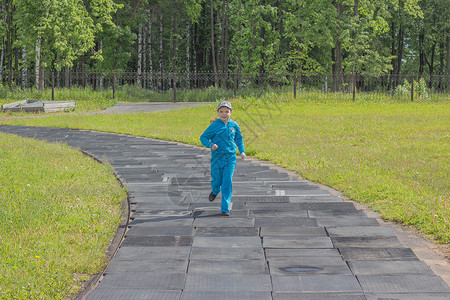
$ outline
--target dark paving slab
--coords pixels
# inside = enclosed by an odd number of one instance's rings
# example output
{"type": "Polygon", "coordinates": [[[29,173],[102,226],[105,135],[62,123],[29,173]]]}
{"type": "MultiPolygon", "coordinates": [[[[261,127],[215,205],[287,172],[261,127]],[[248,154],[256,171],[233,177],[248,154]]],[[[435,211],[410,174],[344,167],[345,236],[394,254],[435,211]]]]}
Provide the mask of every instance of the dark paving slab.
{"type": "Polygon", "coordinates": [[[271,292],[260,292],[254,291],[250,292],[242,291],[237,292],[231,291],[183,291],[182,295],[180,300],[213,300],[211,299],[218,300],[272,300],[271,292]]]}
{"type": "Polygon", "coordinates": [[[370,293],[366,293],[366,299],[369,300],[448,300],[450,299],[450,295],[447,293],[407,293],[385,294],[381,293],[374,294],[370,293]]]}
{"type": "Polygon", "coordinates": [[[367,293],[410,293],[414,292],[427,293],[447,293],[450,297],[450,289],[440,277],[433,275],[432,276],[426,275],[406,275],[401,275],[359,275],[358,279],[363,289],[367,293]]]}
{"type": "Polygon", "coordinates": [[[332,237],[333,246],[337,248],[358,247],[379,248],[388,248],[403,247],[397,237],[373,236],[375,237],[332,237]]]}
{"type": "Polygon", "coordinates": [[[188,258],[191,251],[191,247],[131,247],[121,246],[118,252],[114,257],[114,260],[140,261],[142,260],[161,261],[182,260],[188,258]]]}
{"type": "Polygon", "coordinates": [[[180,290],[183,288],[186,277],[185,273],[157,274],[149,270],[146,274],[141,272],[134,273],[106,274],[104,278],[101,280],[100,284],[102,288],[142,288],[158,290],[180,290]]]}
{"type": "Polygon", "coordinates": [[[296,261],[304,259],[315,258],[322,258],[326,259],[331,258],[342,260],[340,253],[337,249],[265,249],[266,258],[270,261],[279,260],[291,260],[296,261]]]}
{"type": "Polygon", "coordinates": [[[324,228],[318,227],[262,227],[261,229],[260,236],[265,237],[280,237],[284,236],[291,237],[326,237],[327,233],[324,228]]]}
{"type": "Polygon", "coordinates": [[[273,300],[366,300],[366,297],[362,293],[358,294],[348,293],[296,293],[288,292],[290,293],[277,292],[272,293],[273,300]]]}
{"type": "Polygon", "coordinates": [[[149,289],[141,288],[108,288],[98,287],[89,294],[87,298],[89,300],[144,300],[142,299],[151,300],[179,300],[181,295],[181,291],[161,291],[149,289]]]}
{"type": "Polygon", "coordinates": [[[349,266],[354,274],[359,275],[397,275],[401,274],[422,275],[432,275],[434,274],[428,265],[421,261],[351,261],[348,262],[349,266]]]}
{"type": "Polygon", "coordinates": [[[340,251],[342,255],[344,260],[349,261],[356,260],[389,261],[406,260],[404,261],[419,260],[414,253],[410,248],[341,248],[340,251]]]}
{"type": "Polygon", "coordinates": [[[110,263],[104,273],[106,274],[117,273],[126,273],[151,272],[155,274],[159,274],[163,273],[167,274],[180,273],[186,273],[188,265],[188,260],[181,260],[159,261],[146,260],[146,257],[138,261],[114,260],[110,263]]]}
{"type": "Polygon", "coordinates": [[[193,247],[203,247],[210,248],[214,247],[221,248],[249,248],[254,247],[258,248],[261,247],[261,239],[258,237],[247,236],[231,237],[203,237],[195,236],[193,242],[193,247]]]}
{"type": "Polygon", "coordinates": [[[189,263],[189,274],[227,274],[250,275],[269,275],[269,270],[267,264],[265,260],[203,260],[191,259],[189,263]]]}
{"type": "Polygon", "coordinates": [[[293,275],[316,274],[333,274],[352,275],[352,273],[345,261],[341,259],[331,258],[325,258],[321,257],[317,258],[307,257],[301,258],[303,259],[297,258],[295,261],[291,260],[290,261],[274,260],[269,260],[270,275],[293,275]]]}
{"type": "Polygon", "coordinates": [[[272,276],[273,290],[277,292],[329,292],[340,293],[344,292],[349,293],[361,293],[362,289],[355,276],[349,275],[305,275],[301,276],[272,276]]]}
{"type": "Polygon", "coordinates": [[[126,238],[105,272],[105,277],[87,299],[331,299],[450,299],[448,286],[414,255],[411,249],[402,247],[392,230],[380,227],[377,221],[368,217],[351,203],[310,182],[293,177],[255,161],[238,159],[234,182],[231,217],[219,216],[220,198],[211,204],[208,200],[210,189],[210,151],[203,148],[132,136],[66,129],[4,126],[0,126],[1,131],[48,141],[62,142],[88,153],[98,160],[110,163],[129,194],[132,214],[126,238]]]}
{"type": "Polygon", "coordinates": [[[252,291],[264,291],[268,292],[272,290],[272,285],[270,275],[204,275],[190,274],[187,278],[184,291],[243,291],[247,292],[252,291]]]}
{"type": "Polygon", "coordinates": [[[198,227],[195,231],[195,236],[211,237],[232,236],[259,236],[259,228],[251,227],[198,227]]]}
{"type": "Polygon", "coordinates": [[[281,217],[283,218],[275,217],[255,217],[255,222],[254,226],[259,227],[292,227],[301,226],[312,227],[317,226],[317,224],[316,219],[301,217],[281,217]]]}
{"type": "Polygon", "coordinates": [[[174,247],[191,246],[193,237],[189,236],[128,236],[122,243],[123,246],[169,246],[174,247]]]}
{"type": "Polygon", "coordinates": [[[265,249],[270,248],[279,248],[283,249],[296,248],[304,248],[325,249],[332,249],[333,245],[329,237],[303,237],[299,239],[298,238],[280,237],[263,237],[263,246],[265,249]]]}
{"type": "Polygon", "coordinates": [[[194,227],[184,226],[182,227],[131,227],[126,233],[126,237],[128,238],[132,236],[141,236],[139,237],[148,236],[192,236],[194,233],[194,227]]]}

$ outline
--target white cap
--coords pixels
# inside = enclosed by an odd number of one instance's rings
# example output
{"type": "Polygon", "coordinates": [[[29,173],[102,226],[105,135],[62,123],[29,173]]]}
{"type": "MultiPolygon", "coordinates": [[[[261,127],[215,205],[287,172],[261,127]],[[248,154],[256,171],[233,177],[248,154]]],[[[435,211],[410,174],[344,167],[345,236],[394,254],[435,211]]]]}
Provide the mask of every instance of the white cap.
{"type": "Polygon", "coordinates": [[[228,101],[221,101],[218,106],[217,109],[218,110],[222,107],[226,107],[230,109],[231,111],[232,109],[232,107],[230,102],[228,101]]]}

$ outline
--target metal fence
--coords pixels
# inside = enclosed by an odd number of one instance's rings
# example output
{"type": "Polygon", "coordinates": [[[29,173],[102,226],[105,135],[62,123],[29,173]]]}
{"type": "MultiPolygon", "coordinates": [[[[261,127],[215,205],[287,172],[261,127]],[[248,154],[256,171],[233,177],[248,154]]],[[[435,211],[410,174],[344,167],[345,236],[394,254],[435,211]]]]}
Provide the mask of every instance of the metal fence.
{"type": "Polygon", "coordinates": [[[295,98],[302,92],[312,90],[326,92],[341,93],[356,100],[360,95],[388,95],[406,98],[412,101],[445,97],[449,96],[450,75],[441,75],[393,74],[382,76],[343,74],[315,75],[311,76],[291,73],[272,73],[256,74],[234,73],[202,73],[148,72],[143,73],[129,72],[83,72],[65,71],[45,72],[37,81],[35,74],[25,70],[17,72],[3,72],[0,76],[0,98],[8,98],[20,100],[36,98],[40,100],[75,100],[80,98],[101,97],[115,99],[122,101],[211,101],[236,96],[253,95],[257,96],[267,91],[282,92],[291,92],[295,98]]]}

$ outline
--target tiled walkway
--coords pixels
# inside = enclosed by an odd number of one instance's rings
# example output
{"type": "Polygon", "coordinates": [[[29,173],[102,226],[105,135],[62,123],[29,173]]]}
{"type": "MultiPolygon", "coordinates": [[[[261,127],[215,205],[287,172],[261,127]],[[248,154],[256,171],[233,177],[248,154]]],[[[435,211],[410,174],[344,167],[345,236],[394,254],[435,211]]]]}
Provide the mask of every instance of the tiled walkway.
{"type": "Polygon", "coordinates": [[[99,285],[86,298],[90,300],[107,299],[182,299],[237,299],[274,300],[301,299],[409,299],[450,299],[450,289],[440,277],[436,276],[426,264],[418,259],[410,248],[404,248],[390,229],[380,227],[376,220],[366,216],[364,212],[310,182],[300,180],[254,161],[238,159],[234,182],[232,217],[219,216],[220,196],[212,204],[207,200],[209,192],[209,150],[196,147],[138,137],[67,129],[0,126],[0,131],[50,141],[64,142],[89,154],[102,161],[108,160],[130,195],[133,212],[129,230],[117,254],[107,268],[99,285]]]}

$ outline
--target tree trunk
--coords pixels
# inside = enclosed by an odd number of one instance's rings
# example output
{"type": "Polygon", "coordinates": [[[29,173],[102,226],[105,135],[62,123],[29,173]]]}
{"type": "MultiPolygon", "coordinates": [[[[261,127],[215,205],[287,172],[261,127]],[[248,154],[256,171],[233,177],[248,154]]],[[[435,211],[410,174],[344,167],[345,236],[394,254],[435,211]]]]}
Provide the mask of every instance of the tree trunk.
{"type": "Polygon", "coordinates": [[[225,47],[225,21],[226,17],[225,12],[226,4],[226,0],[223,0],[222,11],[221,27],[221,31],[220,46],[221,44],[220,51],[220,69],[223,74],[225,70],[225,53],[224,55],[225,47]]]}
{"type": "MultiPolygon", "coordinates": [[[[404,31],[401,25],[400,26],[398,38],[398,45],[397,50],[398,48],[397,65],[397,69],[396,73],[399,75],[401,72],[401,65],[403,56],[404,42],[404,31]]],[[[398,81],[396,84],[397,85],[398,81]]]]}
{"type": "Polygon", "coordinates": [[[65,84],[65,88],[68,89],[70,88],[70,69],[69,67],[65,67],[64,78],[65,84]]]}
{"type": "Polygon", "coordinates": [[[434,42],[432,47],[431,54],[431,62],[429,64],[429,73],[430,77],[429,78],[429,82],[428,86],[431,90],[432,86],[433,79],[434,73],[434,63],[435,53],[436,43],[434,42]]]}
{"type": "Polygon", "coordinates": [[[450,29],[447,29],[446,45],[447,55],[447,91],[450,95],[450,29]]]}
{"type": "Polygon", "coordinates": [[[392,89],[391,88],[391,87],[395,88],[394,84],[395,80],[396,79],[392,78],[396,76],[395,72],[396,70],[396,61],[395,56],[396,56],[395,37],[395,22],[393,21],[391,25],[391,54],[393,57],[391,61],[392,66],[392,70],[390,71],[391,77],[390,75],[388,86],[388,90],[392,89]]]}
{"type": "Polygon", "coordinates": [[[41,41],[39,36],[38,39],[36,41],[36,49],[35,47],[36,52],[35,65],[35,85],[37,90],[40,90],[40,60],[41,56],[40,49],[40,45],[41,41]]]}
{"type": "Polygon", "coordinates": [[[215,80],[215,84],[217,88],[218,85],[217,68],[216,64],[215,51],[215,45],[214,22],[214,13],[213,0],[210,1],[211,7],[210,13],[211,25],[211,49],[212,63],[215,80]]]}
{"type": "Polygon", "coordinates": [[[187,89],[190,89],[190,75],[189,77],[190,72],[191,58],[190,54],[191,36],[191,27],[190,22],[188,19],[186,22],[186,67],[186,85],[187,89]]]}
{"type": "Polygon", "coordinates": [[[229,0],[227,0],[226,14],[225,31],[225,42],[224,57],[225,55],[224,70],[227,74],[228,72],[228,40],[229,22],[229,0]]]}
{"type": "Polygon", "coordinates": [[[341,18],[342,3],[338,3],[336,4],[337,14],[337,31],[336,48],[335,46],[336,52],[336,72],[335,77],[338,84],[339,90],[342,91],[343,87],[344,80],[344,76],[342,68],[342,54],[341,50],[342,47],[340,39],[341,22],[340,18],[341,18]]]}
{"type": "Polygon", "coordinates": [[[12,49],[11,35],[11,31],[12,23],[11,25],[12,20],[11,13],[11,6],[10,8],[11,2],[12,1],[8,0],[6,2],[6,11],[7,17],[6,15],[7,22],[6,26],[7,34],[6,45],[7,65],[8,75],[9,73],[8,80],[8,84],[11,89],[12,85],[12,76],[13,78],[12,69],[12,60],[13,56],[12,49]]]}
{"type": "Polygon", "coordinates": [[[142,75],[142,66],[143,40],[142,36],[143,34],[143,27],[141,23],[139,23],[138,36],[138,47],[137,70],[137,85],[138,87],[142,87],[142,81],[141,83],[142,75]]]}
{"type": "MultiPolygon", "coordinates": [[[[5,51],[5,39],[6,38],[2,37],[2,41],[0,57],[0,83],[4,82],[3,81],[3,66],[5,51]]],[[[4,17],[3,10],[3,5],[4,4],[0,3],[0,13],[2,16],[2,21],[5,25],[6,21],[5,16],[4,17]]]]}
{"type": "Polygon", "coordinates": [[[25,89],[27,85],[28,77],[28,70],[26,66],[27,60],[27,52],[26,47],[25,45],[22,49],[22,60],[24,64],[24,66],[22,69],[22,83],[21,85],[22,89],[25,89]]]}
{"type": "Polygon", "coordinates": [[[423,74],[424,70],[425,60],[424,43],[425,35],[422,31],[419,36],[419,46],[420,50],[419,57],[419,76],[423,74]]]}
{"type": "Polygon", "coordinates": [[[151,44],[152,38],[152,26],[153,12],[152,9],[148,15],[148,29],[147,48],[148,54],[149,74],[149,89],[153,90],[153,71],[152,52],[152,42],[151,44]]]}
{"type": "Polygon", "coordinates": [[[163,87],[163,71],[164,73],[163,66],[163,19],[162,14],[163,13],[159,12],[159,36],[160,40],[159,58],[159,64],[160,80],[158,81],[159,86],[159,90],[161,90],[163,87]]]}

